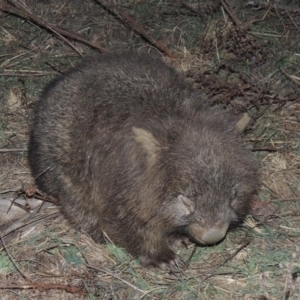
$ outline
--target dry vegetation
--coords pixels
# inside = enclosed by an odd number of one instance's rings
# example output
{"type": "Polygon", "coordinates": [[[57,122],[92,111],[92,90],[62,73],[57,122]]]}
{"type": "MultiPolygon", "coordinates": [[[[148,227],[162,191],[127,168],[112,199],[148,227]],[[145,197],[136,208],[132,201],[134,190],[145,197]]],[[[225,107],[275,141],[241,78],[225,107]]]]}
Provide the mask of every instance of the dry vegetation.
{"type": "Polygon", "coordinates": [[[40,0],[2,1],[0,3],[0,234],[0,299],[246,299],[300,299],[300,100],[300,13],[299,0],[262,1],[233,0],[209,1],[132,0],[122,1],[40,0]],[[262,190],[253,208],[253,216],[249,217],[242,228],[229,234],[223,242],[213,247],[177,248],[178,253],[189,263],[187,269],[172,273],[143,268],[123,251],[111,244],[99,246],[83,233],[76,232],[60,215],[57,207],[49,202],[43,202],[33,187],[26,160],[28,125],[33,106],[40,92],[49,80],[68,68],[81,58],[95,51],[113,51],[130,48],[143,48],[149,51],[162,53],[168,61],[176,57],[175,64],[211,101],[213,105],[220,105],[237,113],[248,112],[253,121],[246,134],[254,154],[261,161],[262,175],[262,190]]]}

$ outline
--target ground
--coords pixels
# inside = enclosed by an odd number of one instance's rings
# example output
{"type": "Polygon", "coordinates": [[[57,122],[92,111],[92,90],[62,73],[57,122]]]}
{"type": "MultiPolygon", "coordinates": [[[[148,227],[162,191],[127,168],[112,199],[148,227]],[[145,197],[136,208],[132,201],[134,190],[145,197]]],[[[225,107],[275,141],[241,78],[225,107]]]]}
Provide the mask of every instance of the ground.
{"type": "Polygon", "coordinates": [[[208,1],[140,1],[136,0],[118,1],[40,0],[0,1],[0,222],[0,299],[248,299],[300,299],[300,85],[300,9],[298,0],[264,1],[238,1],[234,0],[208,1]],[[186,267],[174,272],[168,272],[153,268],[144,268],[124,251],[112,244],[98,245],[88,236],[72,228],[59,212],[58,207],[42,197],[34,187],[26,159],[29,127],[33,108],[45,84],[84,57],[95,52],[141,49],[158,54],[184,74],[212,103],[238,114],[247,113],[252,119],[244,134],[253,154],[259,162],[261,171],[261,190],[243,227],[229,233],[223,243],[210,247],[179,247],[176,251],[186,262],[186,267]]]}

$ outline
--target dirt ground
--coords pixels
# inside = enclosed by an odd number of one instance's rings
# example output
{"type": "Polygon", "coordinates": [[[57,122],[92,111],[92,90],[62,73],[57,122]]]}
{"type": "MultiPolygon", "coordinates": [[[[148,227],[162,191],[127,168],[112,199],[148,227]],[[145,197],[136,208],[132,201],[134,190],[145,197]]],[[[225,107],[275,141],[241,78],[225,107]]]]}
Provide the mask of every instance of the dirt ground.
{"type": "Polygon", "coordinates": [[[21,0],[1,0],[0,5],[0,299],[242,299],[247,300],[300,299],[300,9],[299,0],[259,1],[235,0],[207,1],[129,0],[125,1],[99,0],[80,1],[76,0],[21,0]],[[176,251],[187,263],[188,267],[177,272],[168,272],[153,268],[144,268],[124,251],[112,244],[98,245],[88,236],[73,229],[59,212],[58,206],[46,200],[34,187],[26,159],[29,127],[33,107],[46,83],[86,56],[96,52],[115,52],[123,49],[143,49],[161,56],[185,75],[213,105],[218,105],[237,114],[247,113],[252,119],[244,135],[261,167],[261,190],[252,210],[242,227],[229,233],[223,242],[212,247],[179,247],[176,251]]]}

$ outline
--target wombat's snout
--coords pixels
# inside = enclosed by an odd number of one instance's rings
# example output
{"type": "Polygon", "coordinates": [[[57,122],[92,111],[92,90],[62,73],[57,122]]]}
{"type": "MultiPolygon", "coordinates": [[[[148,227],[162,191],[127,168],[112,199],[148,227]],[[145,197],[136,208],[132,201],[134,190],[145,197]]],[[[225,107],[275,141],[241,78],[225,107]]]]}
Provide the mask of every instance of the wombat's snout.
{"type": "Polygon", "coordinates": [[[227,232],[227,230],[229,226],[229,224],[218,224],[214,226],[209,228],[205,228],[199,224],[198,223],[194,223],[190,225],[189,226],[189,233],[194,240],[199,244],[213,244],[218,242],[224,238],[227,232]]]}

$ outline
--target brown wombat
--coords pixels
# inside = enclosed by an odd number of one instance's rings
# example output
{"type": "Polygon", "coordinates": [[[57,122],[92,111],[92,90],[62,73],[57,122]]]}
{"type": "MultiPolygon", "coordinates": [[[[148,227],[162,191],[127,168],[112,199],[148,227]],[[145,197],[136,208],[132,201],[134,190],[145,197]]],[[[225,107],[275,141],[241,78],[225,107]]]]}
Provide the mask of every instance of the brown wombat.
{"type": "Polygon", "coordinates": [[[103,54],[86,60],[51,83],[45,90],[36,106],[29,146],[29,162],[38,187],[46,193],[59,199],[62,211],[69,221],[79,226],[99,242],[104,241],[106,235],[112,241],[140,259],[141,264],[170,268],[176,261],[177,257],[170,247],[171,242],[177,238],[186,237],[198,244],[213,244],[223,239],[230,225],[238,223],[243,220],[258,189],[257,165],[244,144],[236,125],[236,118],[221,110],[209,107],[201,97],[200,92],[193,89],[184,78],[160,59],[134,51],[117,54],[103,54]]]}

